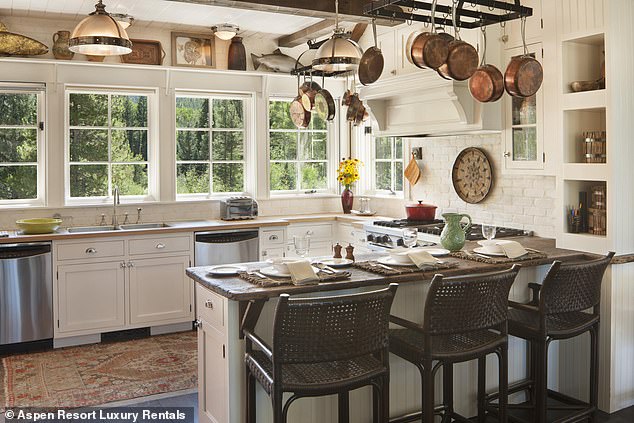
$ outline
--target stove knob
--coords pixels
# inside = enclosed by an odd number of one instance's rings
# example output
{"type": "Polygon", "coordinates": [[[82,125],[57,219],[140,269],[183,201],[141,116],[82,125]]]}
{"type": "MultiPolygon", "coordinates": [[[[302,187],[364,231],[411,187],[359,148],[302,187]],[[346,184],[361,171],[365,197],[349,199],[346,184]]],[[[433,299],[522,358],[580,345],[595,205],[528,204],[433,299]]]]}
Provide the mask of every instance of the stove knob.
{"type": "Polygon", "coordinates": [[[368,234],[367,237],[367,241],[370,242],[374,242],[375,240],[375,236],[371,234],[368,234]]]}
{"type": "Polygon", "coordinates": [[[404,242],[403,239],[398,239],[397,242],[397,246],[404,246],[404,242]]]}
{"type": "Polygon", "coordinates": [[[391,244],[391,239],[388,235],[384,235],[381,239],[381,242],[385,244],[391,244]]]}

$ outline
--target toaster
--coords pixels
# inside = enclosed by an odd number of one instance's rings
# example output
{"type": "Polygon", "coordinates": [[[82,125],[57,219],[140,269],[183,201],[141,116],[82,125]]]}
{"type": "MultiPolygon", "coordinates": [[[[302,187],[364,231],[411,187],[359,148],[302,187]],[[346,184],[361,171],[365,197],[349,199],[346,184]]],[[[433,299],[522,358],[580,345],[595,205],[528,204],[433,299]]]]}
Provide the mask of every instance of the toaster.
{"type": "Polygon", "coordinates": [[[220,205],[220,218],[223,220],[234,220],[255,219],[258,215],[258,204],[253,198],[245,196],[241,196],[237,197],[231,197],[221,200],[220,205]]]}

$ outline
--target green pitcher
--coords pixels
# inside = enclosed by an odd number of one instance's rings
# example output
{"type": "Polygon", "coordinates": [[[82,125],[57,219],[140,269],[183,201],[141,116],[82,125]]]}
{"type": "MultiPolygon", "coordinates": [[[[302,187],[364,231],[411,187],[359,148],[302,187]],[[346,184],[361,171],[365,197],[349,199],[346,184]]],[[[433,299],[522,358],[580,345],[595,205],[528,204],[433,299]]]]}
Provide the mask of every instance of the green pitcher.
{"type": "Polygon", "coordinates": [[[441,215],[445,220],[446,223],[440,236],[440,240],[443,247],[453,252],[461,250],[465,243],[466,238],[466,234],[472,226],[472,221],[470,216],[466,214],[452,213],[445,213],[441,215]],[[468,218],[468,223],[462,227],[461,220],[464,218],[468,218]]]}

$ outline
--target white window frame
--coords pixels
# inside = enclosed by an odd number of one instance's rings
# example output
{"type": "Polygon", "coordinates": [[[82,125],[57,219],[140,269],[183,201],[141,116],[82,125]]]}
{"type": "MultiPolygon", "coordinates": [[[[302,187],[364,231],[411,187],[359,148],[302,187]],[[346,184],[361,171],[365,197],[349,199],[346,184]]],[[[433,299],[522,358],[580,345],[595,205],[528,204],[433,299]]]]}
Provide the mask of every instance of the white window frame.
{"type": "MultiPolygon", "coordinates": [[[[142,95],[147,96],[148,122],[147,130],[148,158],[147,162],[136,162],[130,164],[148,164],[148,195],[120,195],[121,203],[135,203],[154,202],[159,198],[158,187],[158,147],[159,143],[158,136],[158,88],[143,88],[92,86],[65,86],[64,116],[64,193],[66,205],[92,205],[107,204],[113,201],[112,195],[93,197],[70,197],[70,190],[70,98],[70,94],[86,94],[109,95],[108,119],[109,149],[111,148],[111,115],[110,96],[115,95],[128,95],[135,96],[142,95]]],[[[112,191],[111,171],[109,169],[108,182],[109,192],[112,191]]],[[[116,130],[137,129],[139,128],[116,127],[116,130]]],[[[113,162],[108,160],[109,168],[113,162]]],[[[93,127],[84,127],[89,129],[93,127]]]]}
{"type": "MultiPolygon", "coordinates": [[[[37,117],[36,121],[37,139],[37,162],[17,163],[6,162],[2,164],[9,166],[31,166],[36,165],[37,169],[37,191],[36,198],[30,199],[12,199],[0,200],[0,207],[46,206],[46,194],[45,190],[46,186],[46,88],[44,84],[12,83],[0,83],[0,92],[4,93],[27,94],[37,94],[37,117]],[[40,125],[44,125],[43,130],[40,125]]],[[[5,125],[0,127],[4,129],[11,128],[26,128],[23,126],[13,126],[5,125]]]]}
{"type": "Polygon", "coordinates": [[[219,199],[237,195],[254,195],[256,179],[255,140],[255,120],[254,99],[252,93],[236,93],[211,91],[207,92],[179,90],[173,95],[173,108],[174,130],[173,137],[174,189],[176,201],[199,201],[219,199]],[[194,128],[177,128],[176,123],[176,97],[185,97],[202,98],[210,100],[209,132],[210,138],[209,161],[179,161],[176,156],[177,142],[177,134],[179,130],[185,130],[194,128]],[[243,114],[244,134],[243,161],[213,161],[212,156],[212,139],[214,131],[239,131],[235,129],[213,128],[213,99],[235,99],[244,101],[243,114]],[[178,194],[177,177],[178,163],[205,164],[210,164],[210,189],[208,193],[200,193],[178,194]],[[213,162],[218,163],[244,163],[244,192],[213,192],[213,162]]]}
{"type": "MultiPolygon", "coordinates": [[[[365,164],[365,169],[370,175],[369,180],[364,187],[363,191],[365,195],[380,197],[395,198],[401,199],[405,198],[406,182],[404,175],[400,175],[403,179],[402,190],[395,191],[395,178],[392,178],[392,190],[383,190],[377,189],[376,180],[376,162],[392,162],[391,171],[395,174],[395,162],[402,162],[404,171],[406,165],[405,156],[405,152],[409,150],[409,144],[406,138],[393,136],[375,136],[376,128],[372,127],[372,134],[364,134],[364,126],[357,131],[357,139],[362,142],[357,143],[357,148],[359,156],[364,158],[365,164]],[[395,151],[392,152],[393,159],[376,159],[376,148],[375,144],[377,138],[401,138],[402,142],[402,155],[400,159],[396,159],[395,151]]],[[[395,143],[392,143],[392,150],[394,150],[395,143]]]]}
{"type": "MultiPolygon", "coordinates": [[[[266,171],[267,185],[269,198],[289,196],[291,197],[302,196],[308,197],[318,195],[336,195],[338,188],[338,184],[336,178],[336,171],[339,160],[337,156],[339,150],[337,144],[337,125],[336,121],[327,122],[326,130],[310,130],[310,132],[325,132],[327,137],[326,152],[326,160],[275,160],[275,162],[280,162],[297,163],[297,172],[296,177],[297,189],[293,190],[271,190],[270,177],[271,162],[270,155],[270,136],[271,132],[301,133],[304,129],[277,129],[271,130],[270,125],[270,103],[273,101],[281,101],[292,102],[293,98],[285,96],[269,96],[266,102],[266,123],[265,123],[267,142],[266,155],[266,162],[268,165],[266,171]],[[300,163],[321,163],[325,162],[327,166],[326,179],[327,177],[327,187],[323,189],[307,190],[301,188],[300,171],[300,163]]],[[[335,99],[335,103],[338,104],[338,99],[335,99]]]]}

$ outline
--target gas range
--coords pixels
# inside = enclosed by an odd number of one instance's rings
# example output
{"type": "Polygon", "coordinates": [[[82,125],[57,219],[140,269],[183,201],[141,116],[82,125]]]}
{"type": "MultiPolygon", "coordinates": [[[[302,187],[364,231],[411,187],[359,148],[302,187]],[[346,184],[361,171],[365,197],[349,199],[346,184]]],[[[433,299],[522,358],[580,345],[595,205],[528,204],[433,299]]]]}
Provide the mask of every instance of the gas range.
{"type": "MultiPolygon", "coordinates": [[[[440,244],[440,236],[445,224],[443,220],[423,221],[410,221],[406,219],[368,222],[363,225],[366,233],[367,244],[370,249],[377,251],[395,248],[403,245],[403,228],[418,228],[418,246],[432,246],[440,244]]],[[[496,238],[501,238],[517,236],[531,236],[532,232],[512,228],[502,227],[496,227],[496,238]]],[[[481,228],[481,224],[473,224],[466,236],[467,240],[474,241],[483,239],[481,228]]]]}

